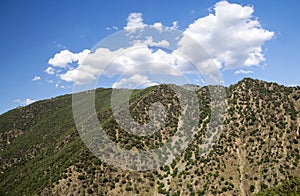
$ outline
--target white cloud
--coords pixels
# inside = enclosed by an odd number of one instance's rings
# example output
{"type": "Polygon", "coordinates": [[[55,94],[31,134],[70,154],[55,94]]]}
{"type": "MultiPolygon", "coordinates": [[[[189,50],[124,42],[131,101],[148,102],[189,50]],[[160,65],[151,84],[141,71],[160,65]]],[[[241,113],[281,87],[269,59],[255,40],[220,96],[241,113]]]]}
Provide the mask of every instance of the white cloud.
{"type": "Polygon", "coordinates": [[[128,78],[123,78],[117,82],[113,84],[112,88],[123,88],[134,89],[138,87],[147,87],[151,86],[158,85],[158,83],[151,81],[145,76],[136,74],[128,78]]]}
{"type": "Polygon", "coordinates": [[[173,25],[171,28],[175,29],[179,27],[178,25],[178,21],[175,21],[172,23],[173,25]]]}
{"type": "Polygon", "coordinates": [[[135,33],[141,31],[142,31],[147,27],[154,29],[158,30],[156,31],[162,32],[165,30],[173,30],[177,28],[178,28],[178,22],[176,21],[173,22],[171,27],[164,27],[164,25],[160,22],[156,22],[153,24],[152,25],[146,24],[143,21],[142,13],[133,12],[135,13],[130,13],[127,19],[127,25],[123,29],[129,33],[135,33]]]}
{"type": "MultiPolygon", "coordinates": [[[[74,62],[77,62],[80,66],[86,58],[90,53],[91,51],[87,49],[84,50],[78,53],[74,53],[69,51],[70,50],[63,50],[58,53],[54,55],[54,57],[49,59],[48,63],[53,66],[49,66],[45,71],[47,74],[52,75],[59,72],[56,68],[67,69],[69,70],[65,73],[59,75],[60,79],[61,79],[68,82],[73,82],[77,78],[79,81],[87,75],[87,74],[81,71],[78,71],[78,67],[77,69],[73,69],[72,67],[68,67],[68,65],[74,62]]],[[[91,76],[91,74],[88,75],[91,76]]]]}
{"type": "Polygon", "coordinates": [[[65,68],[67,64],[71,63],[76,60],[76,58],[74,54],[68,50],[62,50],[61,52],[54,55],[54,57],[49,59],[48,64],[52,65],[56,67],[60,67],[65,68]]]}
{"type": "Polygon", "coordinates": [[[142,14],[140,13],[133,12],[135,13],[132,13],[128,16],[127,21],[127,25],[123,28],[127,31],[131,33],[134,33],[139,30],[143,30],[147,25],[143,23],[143,21],[142,14]]]}
{"type": "Polygon", "coordinates": [[[67,65],[71,63],[84,60],[86,56],[90,53],[90,50],[86,49],[81,52],[77,53],[70,52],[69,50],[63,50],[60,52],[54,55],[54,57],[49,59],[48,64],[49,64],[55,67],[66,68],[67,65]]]}
{"type": "Polygon", "coordinates": [[[24,105],[28,105],[33,103],[37,101],[35,100],[33,100],[29,98],[28,98],[24,100],[18,99],[14,100],[15,103],[18,103],[24,105]]]}
{"type": "Polygon", "coordinates": [[[246,70],[240,69],[238,71],[237,69],[234,73],[235,75],[242,74],[251,74],[254,72],[250,70],[246,70]]]}
{"type": "Polygon", "coordinates": [[[51,67],[49,67],[44,71],[48,74],[51,75],[55,74],[55,69],[54,68],[50,66],[51,67]]]}
{"type": "Polygon", "coordinates": [[[61,74],[60,77],[63,80],[67,82],[76,82],[78,84],[84,84],[91,81],[96,79],[95,75],[84,70],[76,69],[72,70],[70,70],[64,74],[61,74]]]}
{"type": "Polygon", "coordinates": [[[145,39],[147,40],[135,40],[134,39],[133,44],[138,45],[145,45],[152,46],[163,47],[167,47],[171,44],[166,40],[161,40],[158,42],[153,41],[153,37],[151,36],[149,36],[145,39]]]}
{"type": "Polygon", "coordinates": [[[157,22],[152,25],[150,26],[152,27],[160,32],[164,31],[163,30],[163,26],[162,23],[158,22],[157,22]]]}
{"type": "Polygon", "coordinates": [[[173,23],[172,21],[172,26],[170,27],[166,27],[166,30],[172,30],[180,28],[179,27],[178,25],[178,21],[174,21],[173,23]]]}
{"type": "MultiPolygon", "coordinates": [[[[264,42],[273,38],[274,33],[266,30],[262,28],[259,21],[253,17],[254,8],[249,6],[243,6],[236,4],[231,4],[226,1],[220,1],[214,7],[214,13],[210,13],[208,16],[198,19],[194,22],[185,30],[184,34],[191,37],[202,45],[208,52],[211,57],[220,63],[226,68],[243,67],[247,67],[255,65],[258,65],[265,60],[262,50],[262,46],[264,42]]],[[[184,45],[186,43],[180,43],[184,45]]]]}
{"type": "MultiPolygon", "coordinates": [[[[67,50],[63,50],[55,55],[48,62],[51,66],[44,71],[49,74],[57,74],[61,80],[78,84],[83,84],[97,79],[100,74],[109,77],[126,74],[134,76],[125,78],[114,84],[115,87],[126,83],[134,83],[133,81],[143,80],[147,81],[146,76],[141,76],[140,73],[161,74],[168,74],[173,76],[177,76],[183,74],[199,73],[199,68],[202,72],[209,73],[214,73],[221,69],[233,69],[237,70],[234,74],[249,74],[253,72],[245,69],[260,65],[265,59],[262,48],[263,44],[274,37],[274,32],[263,29],[258,19],[253,17],[254,8],[250,6],[243,6],[236,4],[232,4],[225,1],[221,1],[214,6],[208,16],[196,20],[184,31],[181,39],[177,41],[177,48],[172,52],[167,52],[163,50],[152,50],[150,46],[168,47],[171,44],[165,39],[157,40],[150,36],[146,37],[143,41],[140,37],[133,37],[132,46],[113,51],[107,48],[99,48],[93,53],[89,50],[84,50],[78,53],[74,53],[67,50]],[[199,44],[208,51],[209,57],[204,51],[200,51],[198,46],[199,44]],[[197,67],[188,61],[186,57],[191,57],[197,67]],[[77,61],[77,67],[68,66],[77,61]]],[[[143,31],[147,27],[161,32],[179,28],[176,20],[171,27],[165,27],[159,22],[150,25],[143,23],[142,13],[131,13],[128,17],[127,24],[123,29],[130,34],[143,31]]]]}
{"type": "Polygon", "coordinates": [[[36,81],[37,81],[41,79],[41,77],[39,76],[33,76],[35,77],[31,80],[36,81]]]}
{"type": "Polygon", "coordinates": [[[116,51],[112,51],[108,49],[104,48],[99,48],[93,53],[89,54],[86,58],[84,62],[79,62],[79,66],[74,69],[69,69],[66,73],[60,74],[60,79],[69,82],[74,82],[77,84],[83,84],[95,80],[100,73],[106,76],[110,77],[128,72],[128,74],[133,74],[142,72],[146,72],[152,74],[162,74],[162,73],[174,75],[178,75],[180,74],[173,69],[169,66],[174,65],[176,60],[173,55],[166,52],[160,49],[154,52],[149,48],[145,45],[135,45],[126,49],[120,49],[116,51]],[[162,68],[162,64],[169,65],[162,68]],[[147,67],[143,67],[146,63],[147,67]],[[113,59],[113,62],[109,62],[113,59]]]}

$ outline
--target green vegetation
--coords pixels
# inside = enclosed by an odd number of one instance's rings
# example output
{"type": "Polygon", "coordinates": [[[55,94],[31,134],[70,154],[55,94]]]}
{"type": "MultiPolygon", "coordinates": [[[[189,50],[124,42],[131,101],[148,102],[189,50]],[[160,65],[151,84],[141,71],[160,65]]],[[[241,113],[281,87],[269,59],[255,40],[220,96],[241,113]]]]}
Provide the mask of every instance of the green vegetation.
{"type": "MultiPolygon", "coordinates": [[[[142,172],[126,171],[105,164],[91,153],[82,142],[75,128],[72,111],[72,95],[67,95],[37,102],[26,107],[17,108],[0,116],[0,195],[45,195],[74,193],[74,195],[118,195],[127,194],[150,195],[157,193],[165,195],[201,195],[212,194],[241,195],[240,186],[244,189],[245,195],[299,195],[300,159],[300,148],[299,144],[300,134],[299,120],[300,114],[300,87],[288,88],[280,85],[247,78],[226,89],[227,95],[227,112],[222,133],[209,153],[203,155],[205,151],[201,145],[206,143],[204,136],[212,135],[214,130],[210,130],[211,99],[208,86],[197,89],[200,110],[199,119],[199,125],[195,139],[182,154],[172,161],[170,165],[163,166],[153,171],[142,172]],[[206,134],[209,129],[210,133],[206,134]]],[[[160,147],[168,142],[177,131],[181,109],[179,101],[171,88],[166,85],[162,85],[154,87],[133,91],[130,101],[130,111],[133,119],[140,124],[145,124],[150,121],[149,109],[152,103],[160,101],[167,111],[165,126],[151,136],[137,136],[129,133],[118,125],[112,114],[110,97],[113,89],[97,89],[95,100],[98,118],[108,137],[115,142],[122,148],[129,149],[148,150],[160,147]]]]}
{"type": "Polygon", "coordinates": [[[267,196],[284,195],[295,196],[300,195],[300,178],[294,177],[290,177],[290,179],[286,181],[283,182],[282,185],[278,186],[274,188],[267,189],[257,194],[257,196],[267,196]]]}

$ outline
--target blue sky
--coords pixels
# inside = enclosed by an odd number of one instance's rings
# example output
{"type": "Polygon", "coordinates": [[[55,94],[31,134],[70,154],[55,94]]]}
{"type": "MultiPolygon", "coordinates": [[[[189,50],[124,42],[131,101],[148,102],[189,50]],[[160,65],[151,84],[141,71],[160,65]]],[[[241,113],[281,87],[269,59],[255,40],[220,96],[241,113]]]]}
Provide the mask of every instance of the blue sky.
{"type": "MultiPolygon", "coordinates": [[[[0,35],[0,56],[2,63],[0,80],[2,95],[0,101],[0,114],[21,105],[25,105],[33,100],[40,100],[72,92],[72,83],[64,81],[52,75],[45,73],[46,68],[49,67],[48,60],[64,49],[77,53],[91,48],[102,39],[117,31],[114,26],[121,30],[126,26],[129,14],[134,12],[141,13],[145,24],[159,22],[166,26],[172,26],[173,21],[177,21],[178,29],[184,31],[191,24],[200,18],[205,17],[211,12],[207,11],[213,8],[218,1],[193,0],[185,1],[138,0],[128,1],[124,0],[114,1],[76,1],[61,1],[55,0],[49,1],[30,0],[26,1],[2,0],[0,8],[0,22],[1,26],[0,35]],[[33,80],[36,75],[38,80],[33,80]]],[[[250,77],[275,82],[286,85],[300,85],[300,80],[298,74],[300,73],[299,46],[300,24],[299,26],[300,17],[299,10],[300,2],[296,0],[278,0],[274,1],[264,0],[239,1],[233,0],[227,2],[239,4],[243,6],[252,5],[254,9],[253,16],[258,18],[262,28],[275,33],[273,38],[265,42],[262,48],[266,61],[257,66],[253,66],[243,70],[254,71],[250,74],[233,74],[238,69],[232,70],[225,69],[221,72],[226,85],[234,83],[245,77],[250,77]]]]}

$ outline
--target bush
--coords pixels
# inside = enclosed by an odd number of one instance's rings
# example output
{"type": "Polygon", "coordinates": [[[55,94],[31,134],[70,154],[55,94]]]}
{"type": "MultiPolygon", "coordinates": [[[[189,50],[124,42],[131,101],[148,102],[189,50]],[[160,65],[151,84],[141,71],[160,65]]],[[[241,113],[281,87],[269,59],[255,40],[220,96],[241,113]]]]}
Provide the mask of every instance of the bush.
{"type": "Polygon", "coordinates": [[[84,180],[86,178],[82,175],[78,175],[77,179],[78,177],[78,180],[84,180]]]}
{"type": "Polygon", "coordinates": [[[124,189],[127,191],[132,191],[133,190],[132,187],[128,186],[124,189]]]}
{"type": "Polygon", "coordinates": [[[88,189],[87,190],[88,195],[89,194],[93,194],[93,190],[90,188],[88,189]]]}

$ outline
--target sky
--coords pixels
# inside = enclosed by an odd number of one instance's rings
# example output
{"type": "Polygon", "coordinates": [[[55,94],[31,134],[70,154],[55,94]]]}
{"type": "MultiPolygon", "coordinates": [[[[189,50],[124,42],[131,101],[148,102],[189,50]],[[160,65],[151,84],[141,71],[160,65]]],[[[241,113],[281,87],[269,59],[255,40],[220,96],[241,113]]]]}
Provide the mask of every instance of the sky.
{"type": "Polygon", "coordinates": [[[185,37],[191,37],[207,51],[214,65],[209,64],[206,57],[198,59],[199,66],[209,72],[212,67],[217,67],[226,86],[233,84],[245,77],[249,77],[274,82],[288,86],[300,85],[299,73],[300,15],[298,11],[300,2],[296,0],[278,0],[274,1],[266,0],[233,0],[225,1],[195,0],[183,1],[133,0],[103,1],[93,0],[81,1],[77,0],[67,1],[54,0],[50,1],[30,0],[25,1],[7,0],[2,0],[0,8],[0,44],[1,72],[0,83],[1,87],[0,114],[19,106],[25,106],[35,101],[72,93],[74,84],[78,86],[98,77],[100,72],[107,81],[103,86],[121,87],[125,84],[141,83],[149,86],[157,84],[157,81],[152,81],[150,76],[157,75],[157,71],[166,70],[164,74],[171,73],[172,77],[176,77],[180,74],[186,74],[192,82],[197,73],[190,69],[190,65],[176,53],[180,53],[195,59],[194,51],[188,50],[189,43],[185,37]],[[152,30],[156,30],[164,33],[168,31],[182,32],[181,38],[177,40],[181,45],[176,45],[171,52],[160,48],[170,47],[168,38],[156,40],[157,37],[139,35],[152,30]],[[107,41],[114,46],[123,46],[118,42],[119,36],[128,36],[134,37],[134,45],[117,49],[107,47],[107,41]],[[123,52],[124,56],[117,58],[111,67],[104,70],[103,65],[123,52]],[[148,61],[157,61],[172,64],[172,68],[160,64],[148,65],[148,61]],[[146,42],[151,44],[152,48],[139,45],[146,42]],[[144,71],[151,73],[150,75],[141,74],[144,71]],[[133,68],[132,64],[141,64],[133,68]],[[99,68],[99,58],[101,62],[99,68]]]}

